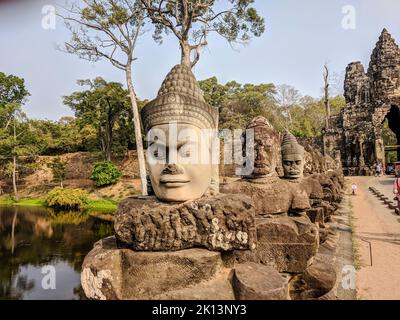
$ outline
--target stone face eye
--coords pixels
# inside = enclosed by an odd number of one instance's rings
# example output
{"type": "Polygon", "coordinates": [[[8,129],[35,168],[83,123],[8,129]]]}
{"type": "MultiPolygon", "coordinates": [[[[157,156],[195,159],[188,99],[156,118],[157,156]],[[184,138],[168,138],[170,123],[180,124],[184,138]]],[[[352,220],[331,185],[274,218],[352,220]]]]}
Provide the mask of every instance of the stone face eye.
{"type": "Polygon", "coordinates": [[[296,163],[296,165],[301,165],[301,160],[297,160],[296,163]]]}
{"type": "Polygon", "coordinates": [[[165,159],[164,151],[163,153],[160,149],[156,149],[153,154],[153,157],[158,160],[162,160],[165,159]]]}
{"type": "Polygon", "coordinates": [[[181,156],[184,157],[190,157],[191,155],[191,151],[190,149],[186,147],[186,148],[181,149],[180,152],[181,156]]]}

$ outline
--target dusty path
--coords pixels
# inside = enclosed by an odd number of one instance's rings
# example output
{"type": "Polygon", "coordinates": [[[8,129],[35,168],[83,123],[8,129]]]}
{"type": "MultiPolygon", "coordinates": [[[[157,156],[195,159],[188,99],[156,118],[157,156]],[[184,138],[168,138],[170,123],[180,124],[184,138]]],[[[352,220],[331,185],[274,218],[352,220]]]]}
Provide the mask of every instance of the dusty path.
{"type": "Polygon", "coordinates": [[[391,199],[393,198],[392,189],[393,177],[387,177],[377,178],[373,177],[352,177],[348,179],[352,182],[356,182],[358,186],[357,195],[350,198],[353,206],[355,231],[356,238],[355,242],[359,249],[361,269],[357,273],[357,299],[400,299],[400,217],[394,214],[394,210],[390,210],[369,191],[368,187],[373,186],[391,199]],[[368,241],[371,245],[372,253],[372,267],[371,264],[371,256],[368,241]]]}

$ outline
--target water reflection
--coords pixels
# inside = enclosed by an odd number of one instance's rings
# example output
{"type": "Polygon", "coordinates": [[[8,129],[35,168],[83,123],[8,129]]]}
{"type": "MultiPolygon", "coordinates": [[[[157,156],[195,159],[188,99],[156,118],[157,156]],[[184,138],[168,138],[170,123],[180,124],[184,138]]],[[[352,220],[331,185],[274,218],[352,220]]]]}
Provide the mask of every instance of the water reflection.
{"type": "Polygon", "coordinates": [[[113,228],[110,222],[103,221],[83,213],[56,213],[43,208],[19,207],[8,207],[0,206],[0,299],[85,299],[80,283],[80,275],[81,267],[84,257],[91,249],[97,240],[113,234],[113,228]],[[46,274],[42,274],[42,266],[50,265],[54,267],[56,272],[56,288],[47,290],[42,288],[42,280],[46,274]]]}

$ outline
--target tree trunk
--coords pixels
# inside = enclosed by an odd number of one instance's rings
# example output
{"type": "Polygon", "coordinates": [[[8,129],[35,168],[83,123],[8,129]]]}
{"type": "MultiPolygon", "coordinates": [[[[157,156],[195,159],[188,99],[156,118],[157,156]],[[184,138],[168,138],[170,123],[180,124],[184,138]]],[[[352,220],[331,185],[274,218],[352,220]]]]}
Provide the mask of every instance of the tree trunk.
{"type": "Polygon", "coordinates": [[[106,153],[107,161],[111,161],[111,157],[113,138],[113,130],[114,124],[112,118],[112,113],[111,108],[109,102],[108,104],[109,106],[108,111],[106,129],[106,136],[107,134],[106,141],[106,153]]]}
{"type": "Polygon", "coordinates": [[[144,152],[143,144],[142,140],[141,123],[138,109],[136,96],[133,85],[132,80],[132,76],[131,63],[128,63],[126,70],[126,77],[128,89],[132,107],[133,114],[133,118],[135,133],[136,146],[139,166],[139,171],[141,183],[141,192],[143,196],[147,196],[148,194],[146,172],[146,168],[144,152]]]}
{"type": "Polygon", "coordinates": [[[108,128],[107,131],[106,151],[106,155],[107,161],[111,161],[111,157],[112,143],[112,129],[108,128]]]}
{"type": "Polygon", "coordinates": [[[15,228],[17,219],[18,211],[18,206],[15,206],[15,210],[12,222],[11,239],[11,251],[12,255],[14,255],[15,247],[15,228]]]}
{"type": "Polygon", "coordinates": [[[331,115],[329,97],[329,70],[327,66],[325,64],[324,69],[325,69],[324,76],[324,101],[326,113],[325,124],[326,129],[330,128],[329,127],[329,119],[331,115]]]}
{"type": "Polygon", "coordinates": [[[15,151],[16,141],[16,122],[15,117],[14,115],[13,130],[14,145],[13,150],[13,172],[12,176],[13,180],[13,187],[15,198],[18,202],[19,199],[18,194],[16,177],[17,165],[16,155],[15,151]]]}
{"type": "Polygon", "coordinates": [[[180,45],[181,47],[181,64],[186,66],[191,69],[192,69],[192,65],[190,57],[191,51],[190,45],[188,41],[181,41],[180,45]]]}

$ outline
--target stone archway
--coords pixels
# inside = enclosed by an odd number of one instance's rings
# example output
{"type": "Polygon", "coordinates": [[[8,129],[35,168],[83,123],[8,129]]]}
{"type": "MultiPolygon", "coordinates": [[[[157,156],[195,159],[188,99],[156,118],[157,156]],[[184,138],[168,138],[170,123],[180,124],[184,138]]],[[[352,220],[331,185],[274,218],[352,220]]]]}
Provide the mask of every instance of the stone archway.
{"type": "MultiPolygon", "coordinates": [[[[347,66],[344,84],[344,95],[347,105],[341,110],[335,127],[326,128],[325,135],[329,135],[330,139],[335,141],[336,151],[340,151],[344,173],[350,175],[361,175],[374,173],[375,165],[379,163],[386,166],[385,141],[387,131],[384,125],[387,120],[389,127],[396,136],[390,143],[397,152],[397,158],[400,162],[400,135],[400,49],[386,29],[384,29],[373,51],[367,72],[361,62],[352,62],[347,66]]],[[[333,153],[330,149],[328,154],[333,153]]]]}
{"type": "MultiPolygon", "coordinates": [[[[389,127],[394,134],[396,135],[397,145],[398,146],[400,146],[400,109],[398,105],[392,104],[391,105],[389,111],[386,116],[385,118],[386,120],[387,118],[389,127]]],[[[397,147],[397,160],[400,161],[400,147],[397,147]]]]}

